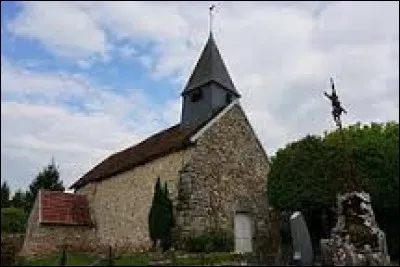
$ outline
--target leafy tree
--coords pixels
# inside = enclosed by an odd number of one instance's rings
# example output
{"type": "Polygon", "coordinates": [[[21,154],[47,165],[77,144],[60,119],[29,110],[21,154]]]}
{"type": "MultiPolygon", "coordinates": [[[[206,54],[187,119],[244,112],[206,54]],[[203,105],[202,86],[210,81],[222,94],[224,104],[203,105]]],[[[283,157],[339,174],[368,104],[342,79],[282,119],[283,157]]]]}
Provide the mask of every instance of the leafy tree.
{"type": "Polygon", "coordinates": [[[354,174],[364,189],[371,194],[373,207],[380,227],[386,232],[390,251],[393,257],[398,257],[398,244],[399,236],[397,228],[399,224],[399,127],[398,123],[391,122],[384,124],[373,123],[369,125],[361,125],[360,123],[344,128],[344,134],[347,148],[345,151],[339,146],[340,134],[336,131],[325,133],[323,137],[313,136],[307,136],[288,145],[283,149],[278,150],[272,162],[268,185],[270,203],[276,208],[290,211],[299,210],[304,213],[315,247],[318,248],[319,239],[326,236],[335,222],[333,209],[336,205],[336,193],[342,189],[343,183],[337,180],[342,174],[342,167],[346,159],[343,155],[343,151],[347,153],[352,157],[354,164],[354,174]]]}
{"type": "Polygon", "coordinates": [[[4,181],[1,186],[1,207],[8,207],[9,205],[10,193],[10,189],[7,183],[4,181]]]}
{"type": "Polygon", "coordinates": [[[18,189],[14,194],[10,202],[10,204],[12,207],[25,209],[26,207],[26,196],[24,192],[21,191],[23,190],[18,189]]]}
{"type": "Polygon", "coordinates": [[[32,182],[29,186],[29,191],[26,195],[26,200],[28,204],[28,209],[31,209],[38,193],[39,189],[58,190],[63,191],[64,189],[63,183],[60,179],[59,172],[53,160],[52,162],[41,171],[32,182]]]}

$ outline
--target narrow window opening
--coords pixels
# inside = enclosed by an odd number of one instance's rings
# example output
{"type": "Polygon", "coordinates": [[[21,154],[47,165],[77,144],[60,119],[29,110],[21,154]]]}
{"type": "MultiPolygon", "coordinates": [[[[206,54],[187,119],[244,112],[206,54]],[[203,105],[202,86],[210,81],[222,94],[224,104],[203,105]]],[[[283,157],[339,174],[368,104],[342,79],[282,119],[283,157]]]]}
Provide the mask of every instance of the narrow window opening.
{"type": "Polygon", "coordinates": [[[191,102],[198,102],[202,97],[202,91],[201,89],[197,89],[192,93],[191,98],[191,102]]]}
{"type": "Polygon", "coordinates": [[[228,104],[232,102],[232,95],[228,93],[226,95],[226,104],[228,104]]]}

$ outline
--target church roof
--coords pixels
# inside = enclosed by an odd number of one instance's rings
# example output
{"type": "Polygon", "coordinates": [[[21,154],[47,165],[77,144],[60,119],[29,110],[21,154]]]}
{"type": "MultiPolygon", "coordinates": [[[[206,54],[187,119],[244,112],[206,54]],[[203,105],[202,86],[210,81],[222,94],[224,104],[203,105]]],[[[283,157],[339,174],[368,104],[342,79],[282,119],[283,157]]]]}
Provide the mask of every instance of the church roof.
{"type": "Polygon", "coordinates": [[[190,140],[189,142],[190,135],[193,131],[193,128],[189,128],[181,127],[179,123],[154,135],[141,142],[140,143],[112,155],[96,166],[71,186],[71,188],[78,188],[90,182],[102,180],[131,169],[139,165],[143,164],[161,156],[177,151],[190,145],[190,140]]]}
{"type": "Polygon", "coordinates": [[[41,224],[62,225],[91,226],[92,222],[90,216],[88,203],[86,195],[81,194],[77,194],[65,193],[61,191],[40,190],[38,195],[39,205],[39,221],[41,224]]]}
{"type": "Polygon", "coordinates": [[[116,153],[108,157],[75,182],[75,183],[69,187],[77,189],[91,182],[94,182],[109,178],[120,173],[133,169],[135,167],[171,153],[186,148],[194,143],[189,139],[214,118],[218,116],[227,107],[222,107],[208,120],[197,126],[189,127],[181,127],[181,124],[177,124],[151,136],[138,144],[116,153]]]}
{"type": "Polygon", "coordinates": [[[235,87],[228,72],[226,67],[220,54],[212,34],[211,32],[209,38],[195,67],[194,71],[190,77],[188,82],[182,93],[182,95],[198,87],[211,82],[215,82],[217,83],[227,90],[231,91],[238,96],[240,96],[235,87]]]}

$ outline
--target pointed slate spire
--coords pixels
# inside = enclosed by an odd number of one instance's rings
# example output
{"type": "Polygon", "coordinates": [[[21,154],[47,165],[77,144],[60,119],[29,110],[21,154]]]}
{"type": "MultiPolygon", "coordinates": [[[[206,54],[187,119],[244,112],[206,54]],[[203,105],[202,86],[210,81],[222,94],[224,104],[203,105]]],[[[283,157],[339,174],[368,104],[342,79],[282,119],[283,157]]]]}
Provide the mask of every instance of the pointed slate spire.
{"type": "Polygon", "coordinates": [[[220,54],[215,42],[212,32],[211,31],[207,42],[198,61],[194,70],[187,84],[182,93],[183,95],[192,90],[203,85],[213,82],[217,83],[225,89],[232,92],[238,97],[240,96],[235,87],[220,54]]]}

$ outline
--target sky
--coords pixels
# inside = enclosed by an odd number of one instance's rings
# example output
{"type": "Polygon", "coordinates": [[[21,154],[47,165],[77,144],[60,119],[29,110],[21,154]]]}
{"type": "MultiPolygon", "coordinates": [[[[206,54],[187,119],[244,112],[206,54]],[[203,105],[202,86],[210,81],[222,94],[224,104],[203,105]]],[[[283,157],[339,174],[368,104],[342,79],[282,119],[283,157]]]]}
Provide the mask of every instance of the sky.
{"type": "Polygon", "coordinates": [[[80,177],[109,155],[139,142],[158,131],[180,122],[181,100],[180,95],[207,40],[209,28],[208,6],[215,4],[213,24],[214,37],[236,87],[242,96],[241,103],[267,154],[271,156],[280,148],[308,134],[318,134],[334,129],[329,101],[322,94],[330,90],[329,77],[333,77],[341,102],[348,112],[343,118],[343,124],[399,121],[399,2],[316,2],[273,2],[163,2],[89,2],[1,1],[1,179],[8,182],[12,190],[19,188],[26,189],[37,173],[54,158],[65,186],[69,186],[80,177]]]}

